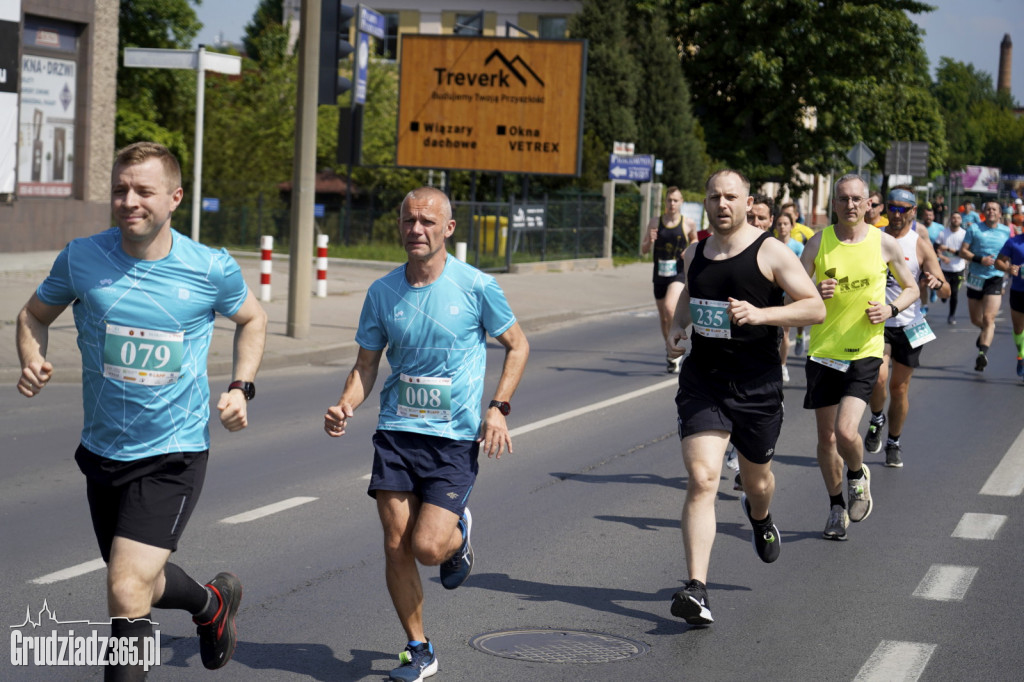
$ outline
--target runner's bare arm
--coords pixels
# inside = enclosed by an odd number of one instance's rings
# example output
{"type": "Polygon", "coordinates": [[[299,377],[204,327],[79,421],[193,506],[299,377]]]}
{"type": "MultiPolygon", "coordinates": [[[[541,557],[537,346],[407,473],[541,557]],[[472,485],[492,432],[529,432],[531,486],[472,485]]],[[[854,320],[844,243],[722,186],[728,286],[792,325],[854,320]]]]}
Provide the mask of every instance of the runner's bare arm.
{"type": "MultiPolygon", "coordinates": [[[[509,403],[523,375],[529,354],[529,343],[518,322],[495,339],[506,349],[502,372],[492,400],[509,403]]],[[[496,408],[488,408],[483,415],[480,434],[481,450],[491,457],[500,458],[504,448],[512,454],[512,445],[505,416],[496,408]]]]}
{"type": "Polygon", "coordinates": [[[39,393],[53,375],[53,365],[45,359],[48,345],[48,332],[50,324],[66,309],[67,305],[55,306],[44,304],[34,292],[18,315],[16,336],[17,348],[22,370],[17,384],[18,392],[27,397],[32,397],[39,393]]]}
{"type": "Polygon", "coordinates": [[[372,390],[376,380],[380,361],[383,355],[383,349],[374,351],[360,347],[356,361],[346,380],[343,392],[338,402],[327,410],[324,420],[324,428],[326,433],[333,437],[344,435],[348,419],[354,415],[354,411],[359,407],[372,390]]]}

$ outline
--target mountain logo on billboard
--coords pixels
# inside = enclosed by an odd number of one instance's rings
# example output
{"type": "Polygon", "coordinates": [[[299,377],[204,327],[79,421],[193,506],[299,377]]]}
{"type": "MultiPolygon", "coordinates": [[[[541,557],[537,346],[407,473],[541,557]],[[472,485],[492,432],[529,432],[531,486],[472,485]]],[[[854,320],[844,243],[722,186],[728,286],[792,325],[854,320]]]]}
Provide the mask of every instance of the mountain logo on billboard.
{"type": "Polygon", "coordinates": [[[485,88],[511,88],[511,78],[516,78],[524,87],[529,85],[526,74],[544,88],[544,82],[518,54],[511,61],[497,48],[484,60],[484,66],[490,66],[493,61],[498,60],[501,66],[497,72],[475,72],[453,71],[443,67],[438,67],[433,69],[437,75],[436,86],[465,86],[485,88]]]}
{"type": "Polygon", "coordinates": [[[500,59],[502,62],[523,85],[527,85],[527,81],[516,67],[517,63],[526,71],[543,87],[545,85],[543,81],[521,57],[517,54],[510,62],[499,49],[495,49],[487,58],[484,62],[485,66],[490,64],[495,58],[500,59]]]}

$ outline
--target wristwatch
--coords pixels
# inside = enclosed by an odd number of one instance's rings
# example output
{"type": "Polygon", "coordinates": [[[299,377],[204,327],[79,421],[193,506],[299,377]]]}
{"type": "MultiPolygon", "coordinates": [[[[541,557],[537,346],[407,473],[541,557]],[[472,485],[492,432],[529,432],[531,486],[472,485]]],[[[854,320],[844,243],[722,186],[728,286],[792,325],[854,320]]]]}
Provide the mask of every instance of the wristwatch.
{"type": "Polygon", "coordinates": [[[238,389],[242,391],[247,401],[252,400],[255,395],[255,385],[251,382],[236,380],[231,383],[228,388],[228,391],[238,389]]]}
{"type": "Polygon", "coordinates": [[[890,303],[891,315],[892,319],[896,317],[900,314],[900,310],[898,308],[894,303],[890,303]]]}
{"type": "Polygon", "coordinates": [[[510,412],[510,403],[502,401],[493,400],[489,403],[488,408],[496,408],[500,411],[503,416],[508,416],[510,412]]]}

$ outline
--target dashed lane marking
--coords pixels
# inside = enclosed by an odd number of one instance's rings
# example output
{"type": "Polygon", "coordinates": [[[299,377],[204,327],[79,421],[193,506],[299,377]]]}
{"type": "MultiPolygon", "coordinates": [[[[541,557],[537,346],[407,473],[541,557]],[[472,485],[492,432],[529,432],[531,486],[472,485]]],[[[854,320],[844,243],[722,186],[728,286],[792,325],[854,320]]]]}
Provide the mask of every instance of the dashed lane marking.
{"type": "Polygon", "coordinates": [[[993,471],[980,491],[982,495],[1004,496],[1008,497],[1019,496],[1024,492],[1024,431],[1021,432],[993,471]]]}
{"type": "Polygon", "coordinates": [[[978,567],[957,566],[936,564],[931,566],[926,574],[914,591],[913,596],[926,599],[941,601],[962,601],[973,580],[978,572],[978,567]]]}
{"type": "Polygon", "coordinates": [[[105,563],[102,558],[97,558],[68,568],[57,571],[29,581],[30,583],[43,585],[50,584],[79,576],[101,569],[105,567],[105,563]]]}
{"type": "Polygon", "coordinates": [[[988,540],[994,540],[997,533],[1006,521],[1008,517],[1004,515],[1000,515],[977,513],[965,513],[952,533],[952,537],[967,539],[988,540]]]}
{"type": "Polygon", "coordinates": [[[855,678],[855,682],[912,682],[919,679],[936,648],[935,644],[895,641],[881,641],[855,678]]]}
{"type": "Polygon", "coordinates": [[[635,391],[556,415],[510,430],[510,436],[515,437],[590,413],[628,401],[665,388],[678,386],[678,376],[671,379],[657,383],[635,391]]]}
{"type": "Polygon", "coordinates": [[[248,522],[308,503],[319,499],[315,497],[294,497],[279,502],[268,505],[246,512],[225,518],[220,521],[221,523],[236,524],[248,522]]]}

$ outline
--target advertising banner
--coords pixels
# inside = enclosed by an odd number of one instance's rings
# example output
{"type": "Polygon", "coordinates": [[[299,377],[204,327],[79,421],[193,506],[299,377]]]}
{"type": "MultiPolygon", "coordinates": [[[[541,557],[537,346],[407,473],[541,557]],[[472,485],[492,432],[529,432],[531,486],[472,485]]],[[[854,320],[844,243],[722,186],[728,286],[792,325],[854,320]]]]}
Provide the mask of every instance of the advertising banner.
{"type": "Polygon", "coordinates": [[[578,175],[581,162],[581,138],[586,42],[570,40],[534,40],[462,36],[402,35],[397,157],[398,166],[546,174],[578,175]]]}
{"type": "Polygon", "coordinates": [[[63,197],[72,195],[72,186],[76,84],[76,65],[75,61],[25,54],[22,59],[22,86],[20,116],[18,180],[17,192],[21,196],[63,197]]]}

